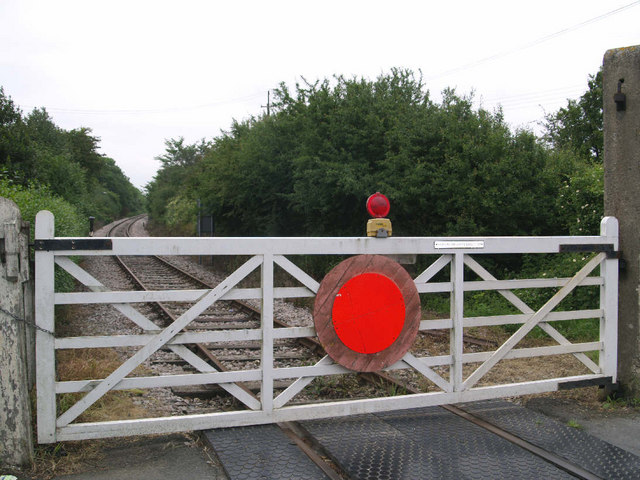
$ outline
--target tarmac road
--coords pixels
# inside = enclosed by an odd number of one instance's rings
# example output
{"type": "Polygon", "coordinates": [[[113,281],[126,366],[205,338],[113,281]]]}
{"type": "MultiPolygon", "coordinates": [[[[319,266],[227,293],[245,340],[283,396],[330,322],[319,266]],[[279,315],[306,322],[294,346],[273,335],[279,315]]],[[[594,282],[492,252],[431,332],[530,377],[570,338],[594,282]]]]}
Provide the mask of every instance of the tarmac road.
{"type": "Polygon", "coordinates": [[[226,480],[227,476],[215,458],[215,454],[211,454],[202,444],[196,444],[180,434],[141,437],[133,441],[129,440],[121,447],[110,448],[103,451],[105,457],[82,473],[55,477],[55,480],[122,480],[145,479],[152,480],[156,479],[171,480],[177,479],[202,480],[226,480]]]}
{"type": "Polygon", "coordinates": [[[604,411],[582,408],[563,399],[542,397],[529,400],[526,405],[528,408],[548,416],[566,425],[570,421],[574,422],[587,433],[616,446],[624,449],[640,457],[640,412],[626,409],[614,409],[610,411],[604,411]]]}

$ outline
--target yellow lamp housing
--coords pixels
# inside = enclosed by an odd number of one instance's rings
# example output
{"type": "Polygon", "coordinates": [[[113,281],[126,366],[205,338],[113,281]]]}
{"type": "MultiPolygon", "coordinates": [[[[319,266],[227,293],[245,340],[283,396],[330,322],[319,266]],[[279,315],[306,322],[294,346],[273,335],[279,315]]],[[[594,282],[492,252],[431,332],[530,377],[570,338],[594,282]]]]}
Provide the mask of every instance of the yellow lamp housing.
{"type": "Polygon", "coordinates": [[[390,220],[386,218],[373,218],[368,220],[367,225],[367,236],[372,237],[384,238],[392,236],[392,225],[390,220]]]}

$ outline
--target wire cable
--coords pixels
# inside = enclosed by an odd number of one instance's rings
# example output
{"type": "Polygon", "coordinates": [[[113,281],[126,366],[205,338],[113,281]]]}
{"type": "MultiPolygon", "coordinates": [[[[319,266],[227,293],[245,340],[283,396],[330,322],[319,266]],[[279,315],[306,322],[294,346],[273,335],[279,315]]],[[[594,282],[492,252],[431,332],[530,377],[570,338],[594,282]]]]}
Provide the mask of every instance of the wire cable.
{"type": "Polygon", "coordinates": [[[489,56],[437,74],[426,79],[428,81],[448,76],[452,74],[478,66],[498,59],[526,49],[530,48],[591,24],[602,20],[608,17],[619,13],[640,4],[640,0],[631,3],[574,25],[544,36],[530,42],[519,47],[494,54],[489,56]]]}
{"type": "MultiPolygon", "coordinates": [[[[50,107],[46,107],[47,112],[58,113],[98,115],[121,114],[137,115],[142,114],[153,114],[181,112],[214,107],[236,103],[264,96],[264,92],[260,92],[254,94],[227,100],[222,100],[205,104],[189,106],[173,107],[168,107],[152,109],[81,109],[50,107]]],[[[21,108],[41,108],[36,106],[22,105],[21,108]]]]}

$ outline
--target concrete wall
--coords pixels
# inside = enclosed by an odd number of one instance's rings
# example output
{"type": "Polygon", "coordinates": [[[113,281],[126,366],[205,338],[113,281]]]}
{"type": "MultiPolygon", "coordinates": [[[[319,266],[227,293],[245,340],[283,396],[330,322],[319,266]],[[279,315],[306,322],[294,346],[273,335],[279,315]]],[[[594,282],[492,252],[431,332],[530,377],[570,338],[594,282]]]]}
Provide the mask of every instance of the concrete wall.
{"type": "Polygon", "coordinates": [[[640,45],[608,50],[604,57],[603,74],[604,130],[605,198],[605,215],[617,216],[620,226],[620,247],[625,267],[621,270],[619,290],[619,308],[618,377],[623,391],[634,396],[640,395],[640,298],[639,294],[640,278],[640,45]],[[614,96],[618,91],[618,82],[627,102],[623,110],[618,109],[614,96]]]}

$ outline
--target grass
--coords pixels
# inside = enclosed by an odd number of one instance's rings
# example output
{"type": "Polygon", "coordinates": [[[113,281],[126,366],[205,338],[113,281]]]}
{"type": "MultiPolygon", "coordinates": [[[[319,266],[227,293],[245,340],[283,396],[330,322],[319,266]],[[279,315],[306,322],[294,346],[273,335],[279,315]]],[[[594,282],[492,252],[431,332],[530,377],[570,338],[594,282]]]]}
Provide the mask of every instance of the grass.
{"type": "Polygon", "coordinates": [[[581,430],[585,428],[574,419],[570,419],[569,421],[568,419],[567,426],[577,429],[581,430]]]}
{"type": "Polygon", "coordinates": [[[329,396],[333,398],[349,398],[351,392],[359,386],[356,375],[350,374],[341,374],[315,378],[307,388],[317,396],[329,396]]]}
{"type": "MultiPolygon", "coordinates": [[[[95,463],[101,458],[104,448],[116,442],[123,442],[122,438],[115,440],[98,440],[56,443],[36,446],[33,467],[29,470],[13,473],[21,479],[25,473],[33,478],[45,480],[61,475],[74,473],[84,466],[95,463]]],[[[114,349],[90,349],[60,350],[56,353],[57,381],[67,381],[105,378],[123,362],[120,356],[114,349]]],[[[112,391],[107,393],[78,418],[80,422],[103,421],[136,418],[147,417],[145,410],[134,402],[134,398],[142,396],[145,392],[139,389],[112,391]]],[[[57,410],[58,416],[85,395],[83,392],[57,395],[57,410]]],[[[140,367],[133,374],[146,374],[140,367]]],[[[35,404],[35,397],[31,400],[35,404]]]]}
{"type": "Polygon", "coordinates": [[[626,397],[608,396],[606,400],[602,403],[602,408],[606,410],[612,410],[632,408],[633,409],[640,409],[640,397],[626,397]]]}
{"type": "MultiPolygon", "coordinates": [[[[121,365],[122,360],[114,349],[86,349],[62,350],[57,352],[57,375],[59,381],[68,381],[106,378],[112,372],[121,365]]],[[[134,398],[143,395],[144,391],[137,389],[110,391],[97,401],[77,419],[81,422],[102,421],[137,418],[145,417],[145,410],[134,403],[134,398]]],[[[82,393],[68,393],[57,396],[57,404],[58,414],[62,413],[72,406],[86,394],[82,393]]],[[[139,366],[137,374],[143,373],[139,366]]]]}

